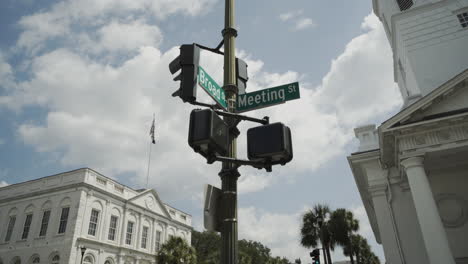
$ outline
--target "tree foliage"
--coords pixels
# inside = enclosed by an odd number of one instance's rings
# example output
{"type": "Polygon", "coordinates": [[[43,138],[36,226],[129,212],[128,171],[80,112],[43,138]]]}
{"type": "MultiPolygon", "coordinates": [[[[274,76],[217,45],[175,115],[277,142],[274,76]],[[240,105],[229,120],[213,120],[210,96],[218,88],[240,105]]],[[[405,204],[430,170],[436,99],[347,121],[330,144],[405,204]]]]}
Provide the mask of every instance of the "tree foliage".
{"type": "Polygon", "coordinates": [[[161,248],[156,257],[158,264],[197,264],[197,260],[195,250],[193,247],[189,246],[186,241],[179,237],[171,236],[167,242],[163,244],[161,248]]]}
{"type": "MultiPolygon", "coordinates": [[[[275,257],[271,256],[271,250],[260,242],[248,240],[238,240],[238,264],[291,264],[288,259],[281,257],[275,257]]],[[[220,256],[221,238],[217,233],[211,232],[202,232],[192,231],[192,246],[196,249],[196,253],[198,264],[218,264],[220,261],[220,256]]]]}
{"type": "Polygon", "coordinates": [[[350,257],[352,264],[355,264],[354,257],[356,260],[357,264],[381,264],[378,258],[371,250],[366,239],[359,235],[355,234],[359,229],[359,221],[355,219],[353,213],[343,208],[341,208],[331,211],[327,205],[317,204],[312,209],[307,211],[303,216],[301,230],[301,244],[307,248],[317,248],[320,244],[326,249],[328,262],[332,264],[330,256],[330,250],[334,250],[335,246],[338,245],[342,247],[344,255],[350,257]]]}
{"type": "Polygon", "coordinates": [[[313,207],[313,209],[306,212],[303,216],[302,226],[300,231],[301,235],[301,243],[304,247],[309,248],[315,248],[321,243],[326,250],[327,254],[328,263],[332,263],[331,258],[330,250],[334,250],[336,244],[330,231],[330,224],[328,220],[328,216],[330,213],[330,208],[326,205],[318,204],[313,207]]]}
{"type": "Polygon", "coordinates": [[[333,240],[339,245],[343,247],[343,252],[345,256],[350,256],[351,264],[355,264],[354,261],[354,256],[351,251],[347,250],[350,246],[351,241],[350,236],[359,230],[359,221],[355,219],[353,213],[343,208],[339,208],[332,212],[330,218],[330,231],[333,237],[333,240]]]}
{"type": "Polygon", "coordinates": [[[220,248],[221,242],[220,237],[217,233],[213,232],[202,232],[192,231],[192,246],[196,249],[196,253],[197,259],[198,264],[218,264],[220,260],[220,248]]]}

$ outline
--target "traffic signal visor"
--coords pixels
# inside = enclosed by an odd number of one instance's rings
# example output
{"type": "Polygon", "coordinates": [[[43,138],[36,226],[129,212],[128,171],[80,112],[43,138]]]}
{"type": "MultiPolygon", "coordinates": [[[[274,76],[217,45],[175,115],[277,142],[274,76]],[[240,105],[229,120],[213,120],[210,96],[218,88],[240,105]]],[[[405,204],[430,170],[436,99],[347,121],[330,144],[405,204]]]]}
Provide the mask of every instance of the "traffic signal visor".
{"type": "Polygon", "coordinates": [[[171,95],[174,96],[178,96],[185,102],[193,102],[196,100],[197,82],[197,75],[200,53],[199,48],[194,44],[189,45],[182,45],[180,48],[180,55],[172,61],[169,65],[170,74],[174,74],[179,71],[181,72],[172,80],[176,81],[180,81],[180,86],[178,90],[171,95]]]}

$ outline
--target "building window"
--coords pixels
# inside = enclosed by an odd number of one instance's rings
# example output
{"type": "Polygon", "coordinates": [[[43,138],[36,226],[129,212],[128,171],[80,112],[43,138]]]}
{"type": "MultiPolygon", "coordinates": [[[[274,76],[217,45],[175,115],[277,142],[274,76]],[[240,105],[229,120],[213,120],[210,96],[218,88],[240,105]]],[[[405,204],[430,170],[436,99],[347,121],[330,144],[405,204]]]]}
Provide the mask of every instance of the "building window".
{"type": "Polygon", "coordinates": [[[83,261],[83,264],[92,264],[94,263],[93,259],[89,256],[86,256],[83,261]]]}
{"type": "Polygon", "coordinates": [[[47,231],[51,211],[49,210],[45,211],[44,211],[41,223],[41,227],[40,231],[39,236],[45,236],[47,231]]]}
{"type": "Polygon", "coordinates": [[[89,235],[95,236],[96,234],[97,227],[99,215],[99,211],[95,209],[92,209],[90,219],[89,225],[88,234],[89,235]]]}
{"type": "Polygon", "coordinates": [[[108,237],[108,240],[114,241],[115,239],[116,232],[117,226],[118,217],[113,215],[112,214],[110,221],[108,237]]]}
{"type": "Polygon", "coordinates": [[[59,255],[55,255],[52,259],[51,264],[59,264],[60,259],[59,255]]]}
{"type": "Polygon", "coordinates": [[[32,262],[34,264],[36,264],[40,263],[40,258],[39,257],[35,257],[32,262]]]}
{"type": "Polygon", "coordinates": [[[467,28],[468,26],[468,12],[463,12],[465,13],[458,14],[457,16],[461,25],[463,28],[467,28]]]}
{"type": "Polygon", "coordinates": [[[413,6],[413,1],[411,0],[397,0],[397,1],[400,11],[403,11],[408,9],[413,6]]]}
{"type": "Polygon", "coordinates": [[[142,248],[146,249],[147,247],[148,230],[148,227],[146,226],[144,226],[142,232],[141,248],[142,248]]]}
{"type": "Polygon", "coordinates": [[[69,209],[71,208],[67,207],[64,207],[66,208],[62,208],[60,220],[58,233],[61,234],[66,232],[67,223],[68,221],[69,209]]]}
{"type": "Polygon", "coordinates": [[[23,230],[22,239],[27,239],[29,232],[32,220],[33,214],[29,214],[27,215],[26,216],[26,217],[23,230]]]}
{"type": "Polygon", "coordinates": [[[126,239],[126,243],[127,245],[131,245],[132,241],[132,237],[134,224],[133,222],[129,221],[127,225],[126,239]]]}
{"type": "Polygon", "coordinates": [[[10,216],[9,219],[9,221],[6,234],[5,239],[6,242],[10,241],[11,237],[14,227],[16,220],[16,216],[10,216]]]}
{"type": "Polygon", "coordinates": [[[159,251],[161,246],[161,231],[157,230],[159,231],[156,231],[156,245],[155,247],[156,251],[159,251]]]}
{"type": "Polygon", "coordinates": [[[186,221],[186,216],[184,215],[182,215],[180,216],[182,220],[186,221]]]}

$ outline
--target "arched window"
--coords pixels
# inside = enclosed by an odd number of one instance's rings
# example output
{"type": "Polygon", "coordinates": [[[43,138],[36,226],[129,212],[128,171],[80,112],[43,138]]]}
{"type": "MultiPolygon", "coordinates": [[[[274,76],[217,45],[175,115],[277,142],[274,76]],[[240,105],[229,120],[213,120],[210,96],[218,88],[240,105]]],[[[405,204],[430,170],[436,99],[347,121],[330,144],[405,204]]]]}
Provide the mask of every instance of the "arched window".
{"type": "Polygon", "coordinates": [[[13,264],[21,264],[21,259],[17,256],[13,258],[10,263],[13,264]]]}
{"type": "Polygon", "coordinates": [[[413,7],[413,0],[397,0],[398,5],[400,9],[400,11],[403,11],[409,9],[412,5],[413,7]]]}
{"type": "Polygon", "coordinates": [[[40,263],[40,258],[37,256],[33,258],[32,263],[34,264],[36,264],[40,263]]]}
{"type": "Polygon", "coordinates": [[[106,260],[104,264],[110,264],[112,263],[108,260],[106,260]]]}
{"type": "Polygon", "coordinates": [[[83,264],[94,264],[93,258],[90,256],[86,256],[83,261],[83,264]]]}
{"type": "Polygon", "coordinates": [[[60,260],[60,259],[59,255],[55,255],[52,259],[51,264],[59,264],[60,260]]]}

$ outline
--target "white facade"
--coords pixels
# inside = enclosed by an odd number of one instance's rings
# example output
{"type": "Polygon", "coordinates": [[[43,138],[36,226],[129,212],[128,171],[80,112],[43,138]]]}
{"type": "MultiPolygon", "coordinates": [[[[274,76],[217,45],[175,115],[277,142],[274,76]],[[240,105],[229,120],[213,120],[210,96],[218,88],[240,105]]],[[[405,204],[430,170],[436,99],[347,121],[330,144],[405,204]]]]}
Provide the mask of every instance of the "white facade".
{"type": "Polygon", "coordinates": [[[190,244],[191,238],[191,216],[161,202],[154,189],[134,190],[100,174],[88,168],[84,168],[9,186],[0,188],[0,264],[47,263],[81,263],[81,248],[85,246],[84,264],[145,264],[156,263],[155,257],[158,248],[169,236],[180,236],[190,244]]]}
{"type": "Polygon", "coordinates": [[[468,17],[468,0],[373,0],[374,11],[383,23],[393,51],[395,80],[398,84],[404,100],[403,110],[377,127],[370,125],[356,128],[355,133],[361,144],[357,152],[347,157],[377,241],[383,245],[387,263],[396,264],[456,264],[468,263],[468,25],[462,17],[468,17]]]}
{"type": "Polygon", "coordinates": [[[373,0],[374,12],[380,19],[383,24],[393,51],[394,73],[395,80],[398,84],[402,95],[407,105],[426,95],[466,69],[468,58],[468,53],[465,49],[468,45],[468,28],[463,27],[457,15],[468,12],[468,0],[373,0]],[[401,11],[397,2],[406,3],[414,3],[408,10],[401,11]]]}

